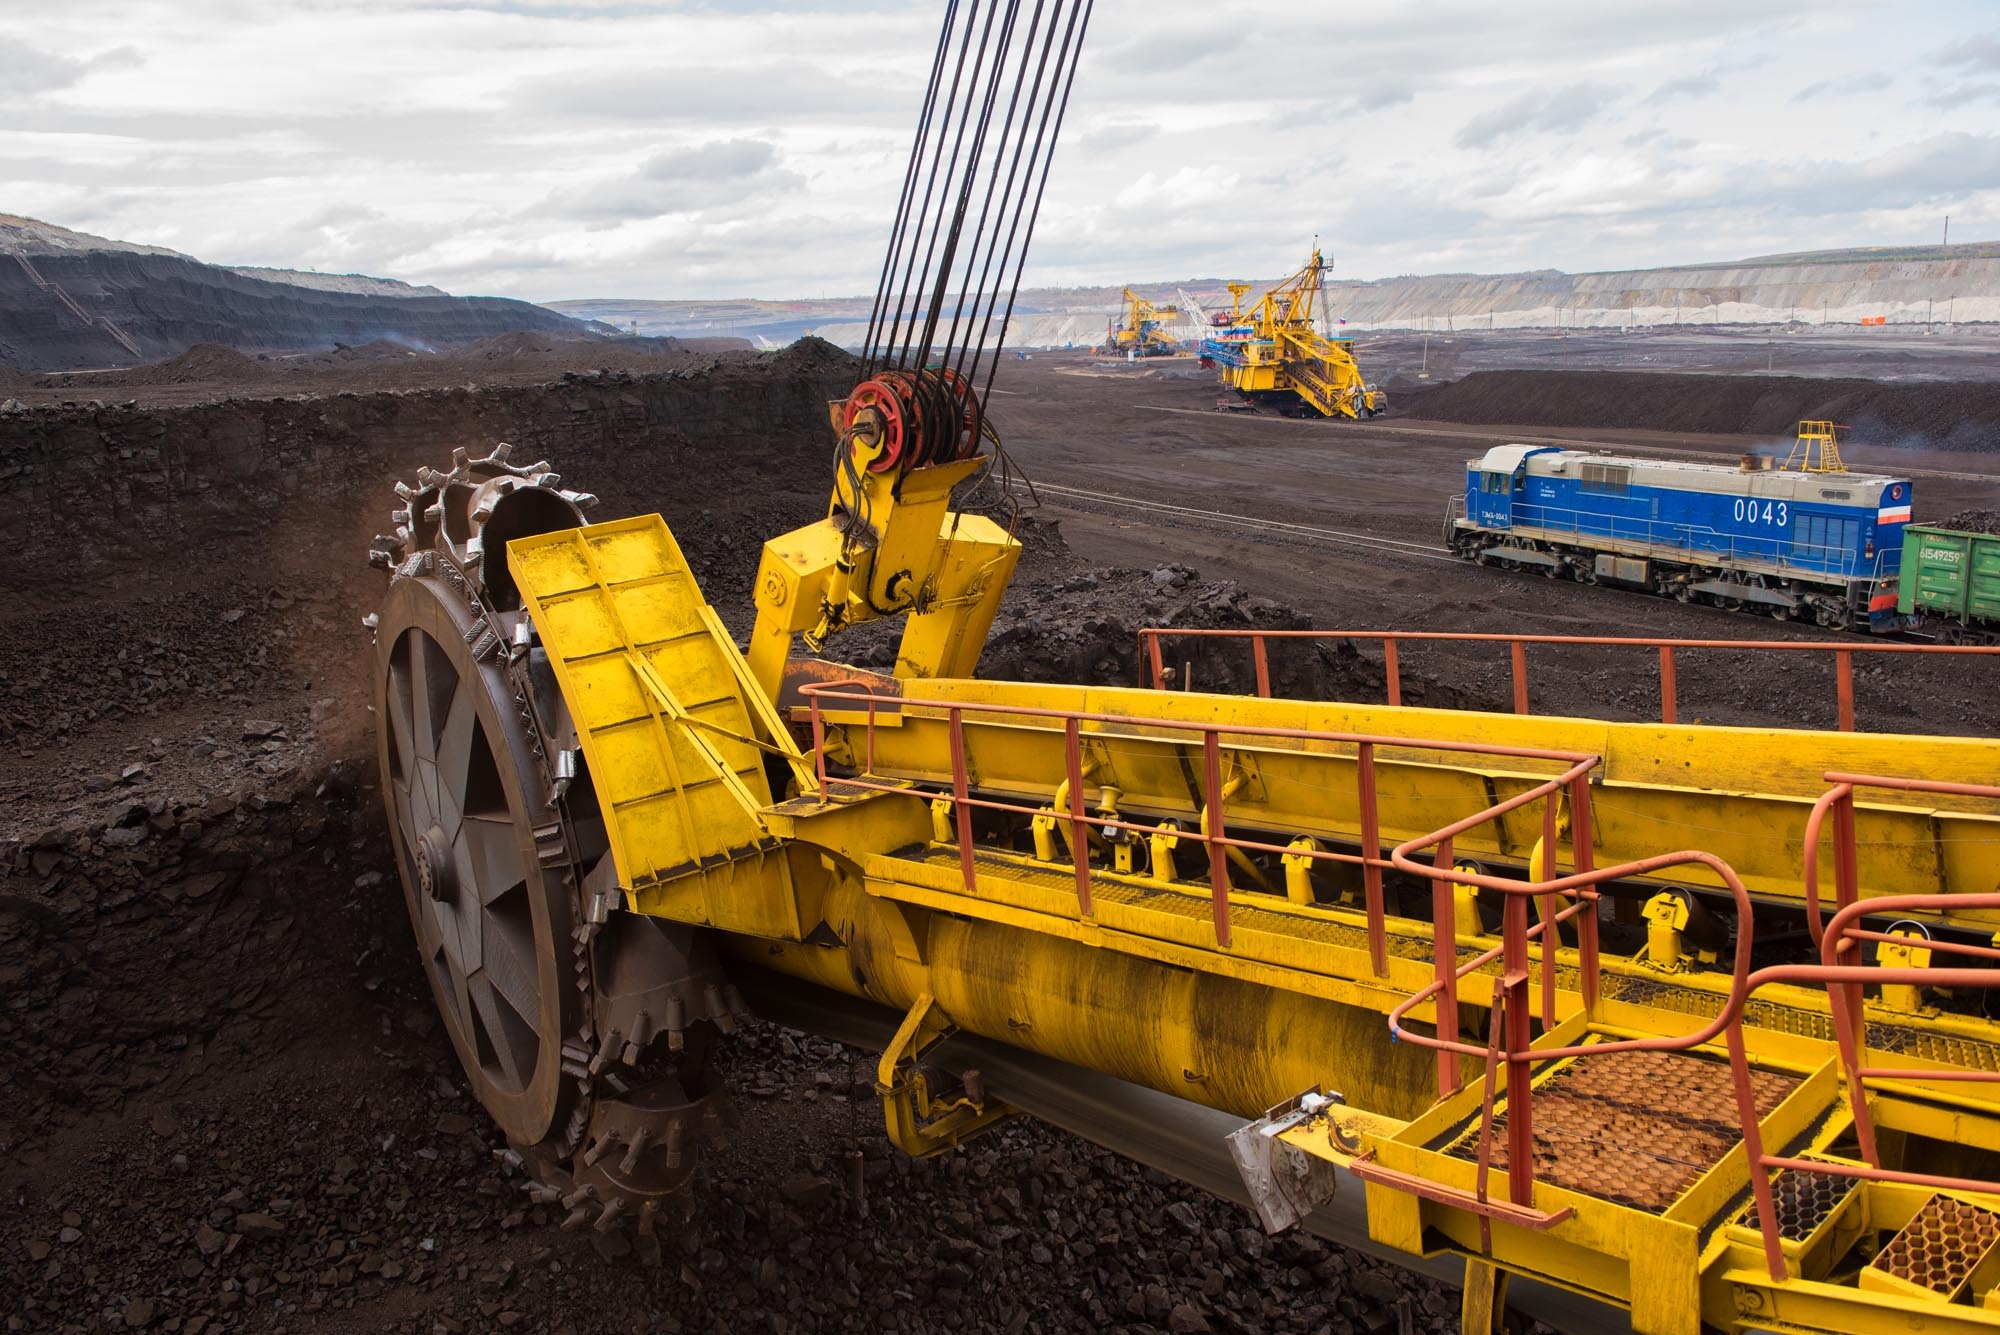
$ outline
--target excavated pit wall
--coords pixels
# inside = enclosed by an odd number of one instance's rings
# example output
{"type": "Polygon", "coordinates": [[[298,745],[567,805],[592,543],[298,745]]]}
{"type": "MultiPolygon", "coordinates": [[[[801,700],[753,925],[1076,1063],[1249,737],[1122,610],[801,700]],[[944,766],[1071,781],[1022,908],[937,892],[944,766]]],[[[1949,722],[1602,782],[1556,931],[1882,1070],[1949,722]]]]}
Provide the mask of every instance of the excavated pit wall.
{"type": "Polygon", "coordinates": [[[402,927],[374,792],[368,636],[359,619],[378,599],[384,576],[366,566],[367,539],[387,523],[393,479],[506,439],[525,457],[548,456],[615,493],[598,514],[659,508],[672,516],[699,574],[719,590],[746,589],[759,550],[742,535],[784,531],[823,504],[822,482],[794,465],[821,452],[826,402],[853,382],[846,357],[807,347],[773,360],[724,362],[691,374],[573,376],[544,387],[221,402],[177,409],[86,406],[0,414],[0,540],[8,574],[0,631],[13,649],[0,669],[0,1046],[7,1096],[0,1100],[0,1157],[66,1120],[257,1054],[268,1008],[296,1020],[292,988],[335,1001],[354,990],[358,934],[402,927]]]}
{"type": "MultiPolygon", "coordinates": [[[[1303,1239],[1266,1245],[1237,1210],[1040,1130],[1011,1131],[934,1174],[886,1155],[863,1069],[835,1047],[757,1029],[731,1048],[732,1086],[753,1104],[789,1091],[746,1152],[725,1159],[665,1268],[638,1274],[555,1232],[490,1155],[496,1138],[459,1083],[411,950],[375,789],[363,614],[384,578],[363,563],[367,540],[387,519],[390,480],[501,438],[557,461],[574,485],[606,493],[597,517],[661,509],[724,614],[741,624],[760,540],[821,514],[828,474],[824,403],[852,385],[851,362],[813,348],[669,377],[579,376],[541,387],[229,402],[154,411],[88,405],[0,415],[0,542],[8,554],[0,710],[0,1187],[15,1208],[0,1228],[0,1321],[9,1329],[323,1329],[622,1328],[627,1316],[662,1329],[729,1327],[781,1313],[789,1330],[938,1328],[918,1312],[989,1312],[978,1328],[1051,1331],[1123,1320],[1176,1328],[1310,1329],[1329,1318],[1378,1330],[1448,1325],[1450,1297],[1303,1239]],[[864,1157],[868,1182],[895,1199],[857,1234],[836,1154],[864,1157]],[[863,1317],[879,1271],[919,1293],[863,1317]],[[1282,1297],[1247,1282],[1273,1259],[1291,1279],[1282,1297]],[[939,1234],[965,1234],[941,1266],[932,1253],[939,1234]],[[1037,1278],[1052,1264],[1079,1278],[1053,1287],[1037,1278]]],[[[1028,524],[1022,578],[993,635],[988,671],[1037,679],[1130,680],[1135,624],[1295,626],[1297,614],[1181,569],[1077,572],[1053,525],[1028,524]]],[[[1275,658],[1281,689],[1354,690],[1369,668],[1333,651],[1275,658]]],[[[1248,685],[1244,663],[1206,683],[1248,685]]]]}

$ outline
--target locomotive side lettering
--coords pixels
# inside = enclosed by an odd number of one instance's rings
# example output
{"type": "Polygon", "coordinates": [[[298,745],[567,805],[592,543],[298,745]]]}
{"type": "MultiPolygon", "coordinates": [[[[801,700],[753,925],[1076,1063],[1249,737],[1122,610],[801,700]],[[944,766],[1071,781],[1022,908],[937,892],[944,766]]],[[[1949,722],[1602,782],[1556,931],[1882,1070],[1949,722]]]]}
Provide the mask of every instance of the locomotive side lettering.
{"type": "Polygon", "coordinates": [[[1764,501],[1760,510],[1758,501],[1754,498],[1746,499],[1739,498],[1733,504],[1734,518],[1738,521],[1769,526],[1784,527],[1789,523],[1789,502],[1764,501]]]}

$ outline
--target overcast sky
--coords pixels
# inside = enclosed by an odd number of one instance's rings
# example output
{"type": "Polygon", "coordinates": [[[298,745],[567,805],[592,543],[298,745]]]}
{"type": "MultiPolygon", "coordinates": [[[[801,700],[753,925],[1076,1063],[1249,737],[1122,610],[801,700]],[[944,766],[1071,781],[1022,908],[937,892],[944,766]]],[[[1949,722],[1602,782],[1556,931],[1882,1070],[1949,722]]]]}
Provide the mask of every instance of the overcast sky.
{"type": "MultiPolygon", "coordinates": [[[[214,262],[355,271],[527,299],[842,295],[873,290],[942,6],[931,2],[651,3],[641,0],[415,3],[378,0],[0,0],[0,209],[103,235],[171,247],[214,262]]],[[[1276,7],[1262,0],[1099,0],[1027,278],[1029,285],[1275,275],[1294,269],[1316,232],[1344,278],[1423,272],[1645,266],[1822,247],[1935,242],[1948,212],[1954,240],[2000,239],[2000,5],[1990,0],[1483,0],[1276,7]]]]}

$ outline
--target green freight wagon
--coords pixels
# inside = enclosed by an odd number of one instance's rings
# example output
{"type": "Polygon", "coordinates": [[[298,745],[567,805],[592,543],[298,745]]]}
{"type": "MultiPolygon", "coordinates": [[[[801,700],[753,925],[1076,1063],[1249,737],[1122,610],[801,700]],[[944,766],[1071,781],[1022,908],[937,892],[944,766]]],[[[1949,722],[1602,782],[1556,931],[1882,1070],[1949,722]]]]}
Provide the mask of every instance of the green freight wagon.
{"type": "Polygon", "coordinates": [[[1939,639],[1946,643],[2000,643],[2000,536],[1913,525],[1906,525],[1900,571],[1898,611],[1903,614],[1917,613],[1939,623],[1939,639]]]}

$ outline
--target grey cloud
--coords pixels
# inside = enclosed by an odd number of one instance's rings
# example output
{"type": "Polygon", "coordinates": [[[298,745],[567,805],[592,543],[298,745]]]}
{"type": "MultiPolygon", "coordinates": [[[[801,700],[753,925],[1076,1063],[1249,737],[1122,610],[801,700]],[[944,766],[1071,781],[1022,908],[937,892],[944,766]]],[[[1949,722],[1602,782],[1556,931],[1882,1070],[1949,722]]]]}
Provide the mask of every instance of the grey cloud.
{"type": "Polygon", "coordinates": [[[725,66],[669,68],[655,72],[620,74],[609,77],[534,81],[519,87],[515,102],[528,113],[601,121],[684,122],[714,123],[745,119],[757,123],[811,116],[836,124],[887,120],[915,125],[923,85],[907,89],[890,79],[852,80],[841,78],[830,69],[789,61],[753,69],[725,66]]]}
{"type": "Polygon", "coordinates": [[[10,101],[19,97],[60,90],[74,85],[93,69],[118,67],[138,63],[140,58],[131,48],[119,48],[88,59],[83,59],[42,51],[13,39],[0,37],[0,97],[10,101]]]}
{"type": "Polygon", "coordinates": [[[1794,93],[1790,100],[1794,102],[1808,101],[1834,93],[1837,89],[1837,84],[1831,80],[1821,80],[1808,85],[1794,93]]]}
{"type": "Polygon", "coordinates": [[[1936,93],[1925,100],[1931,105],[1949,109],[1958,107],[1974,101],[2000,99],[2000,83],[1959,85],[1936,93]]]}
{"type": "Polygon", "coordinates": [[[1102,58],[1105,64],[1129,73],[1142,73],[1170,70],[1176,80],[1183,78],[1189,66],[1242,49],[1247,38],[1240,25],[1221,26],[1206,22],[1175,29],[1162,25],[1128,41],[1109,47],[1102,58]]]}
{"type": "Polygon", "coordinates": [[[1308,126],[1337,125],[1354,117],[1410,103],[1415,100],[1415,92],[1410,86],[1379,83],[1355,91],[1308,101],[1284,102],[1265,121],[1272,133],[1284,133],[1308,126]]]}
{"type": "Polygon", "coordinates": [[[1963,39],[1939,51],[1936,58],[1942,64],[1959,66],[1978,71],[2000,72],[2000,35],[1988,34],[1963,39]]]}
{"type": "Polygon", "coordinates": [[[1079,139],[1079,146],[1090,152],[1110,152],[1139,143],[1154,137],[1160,132],[1160,126],[1151,122],[1129,121],[1113,121],[1087,131],[1079,139]]]}
{"type": "Polygon", "coordinates": [[[766,199],[802,188],[803,176],[779,166],[777,151],[767,140],[729,139],[655,153],[631,173],[552,193],[530,212],[541,215],[614,222],[629,219],[704,212],[724,206],[766,199]]]}
{"type": "Polygon", "coordinates": [[[1658,105],[1678,98],[1703,96],[1718,90],[1722,84],[1717,74],[1711,72],[1674,79],[1662,84],[1643,100],[1645,105],[1658,105]]]}
{"type": "Polygon", "coordinates": [[[1827,198],[1839,198],[1851,207],[1898,207],[1921,201],[1963,195],[2000,178],[2000,136],[1950,132],[1900,145],[1871,159],[1852,162],[1813,162],[1792,166],[1777,165],[1762,176],[1781,191],[1798,191],[1801,208],[1818,208],[1827,198]]]}
{"type": "Polygon", "coordinates": [[[1622,142],[1626,147],[1637,148],[1651,145],[1663,152],[1675,152],[1694,147],[1697,141],[1687,137],[1670,135],[1662,128],[1654,126],[1627,135],[1622,142]]]}
{"type": "Polygon", "coordinates": [[[1580,83],[1551,90],[1526,92],[1465,123],[1454,139],[1459,148],[1482,148],[1514,135],[1528,133],[1572,133],[1588,125],[1612,98],[1611,90],[1599,85],[1580,83]]]}
{"type": "Polygon", "coordinates": [[[1410,87],[1379,84],[1364,89],[1352,95],[1347,101],[1347,105],[1356,112],[1371,112],[1414,101],[1415,93],[1410,87]]]}

